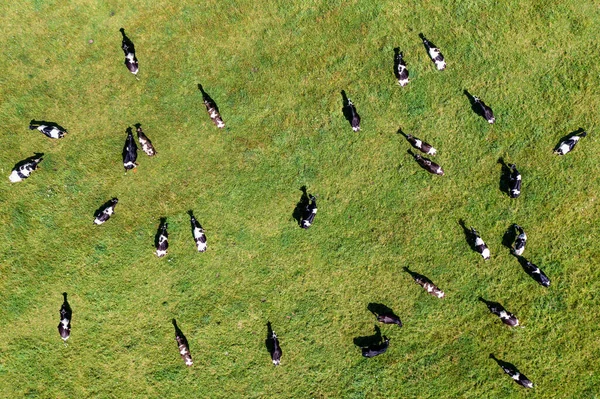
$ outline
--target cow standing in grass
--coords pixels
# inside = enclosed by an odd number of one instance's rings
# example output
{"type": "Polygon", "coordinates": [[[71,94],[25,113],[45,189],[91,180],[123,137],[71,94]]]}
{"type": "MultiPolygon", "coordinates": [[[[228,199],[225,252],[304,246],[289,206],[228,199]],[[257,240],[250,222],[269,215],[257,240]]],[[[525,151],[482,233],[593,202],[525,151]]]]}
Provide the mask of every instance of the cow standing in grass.
{"type": "Polygon", "coordinates": [[[106,222],[114,213],[115,207],[118,202],[118,198],[114,198],[100,208],[97,215],[94,220],[94,224],[100,225],[106,222]]]}
{"type": "Polygon", "coordinates": [[[122,49],[125,55],[125,64],[127,68],[132,74],[137,75],[139,70],[139,66],[138,61],[136,57],[134,44],[125,34],[124,28],[121,28],[120,31],[122,34],[122,49]]]}
{"type": "Polygon", "coordinates": [[[492,124],[495,122],[495,118],[492,109],[484,103],[481,99],[474,95],[473,99],[475,103],[480,109],[481,114],[488,122],[488,123],[492,124]]]}
{"type": "Polygon", "coordinates": [[[70,306],[67,300],[67,294],[65,291],[63,294],[64,301],[60,309],[60,322],[58,325],[58,330],[61,337],[65,342],[70,337],[71,327],[72,311],[70,306]]]}
{"type": "Polygon", "coordinates": [[[509,183],[509,195],[511,198],[515,198],[519,197],[521,193],[521,189],[522,177],[516,168],[515,164],[507,164],[510,170],[509,183]]]}
{"type": "Polygon", "coordinates": [[[426,49],[431,59],[435,64],[437,69],[440,71],[444,70],[446,67],[446,63],[444,57],[439,49],[429,41],[425,38],[423,34],[419,34],[420,38],[421,38],[426,49]]]}
{"type": "Polygon", "coordinates": [[[192,232],[196,245],[198,252],[205,252],[207,248],[207,241],[206,236],[204,230],[200,224],[196,219],[191,211],[189,211],[192,232]]]}
{"type": "Polygon", "coordinates": [[[317,211],[316,197],[312,195],[310,197],[310,203],[306,207],[304,211],[300,222],[300,226],[305,229],[311,227],[314,221],[317,211]]]}
{"type": "Polygon", "coordinates": [[[188,343],[187,339],[183,333],[178,327],[175,319],[171,319],[175,329],[175,338],[179,348],[179,352],[187,367],[188,366],[192,366],[193,362],[188,343]]]}
{"type": "Polygon", "coordinates": [[[160,228],[159,226],[158,239],[156,249],[156,253],[157,257],[163,257],[167,254],[168,246],[168,233],[167,231],[168,225],[166,222],[162,222],[160,228]]]}
{"type": "Polygon", "coordinates": [[[142,129],[140,124],[136,124],[136,129],[138,140],[141,146],[143,151],[149,156],[154,156],[156,153],[155,149],[152,143],[149,138],[145,135],[142,129]]]}
{"type": "Polygon", "coordinates": [[[522,255],[525,249],[527,238],[526,234],[521,226],[514,224],[514,227],[517,231],[519,233],[515,241],[514,246],[512,249],[515,255],[520,256],[522,255]]]}
{"type": "Polygon", "coordinates": [[[131,128],[127,128],[127,136],[123,150],[122,154],[123,160],[123,164],[126,172],[131,169],[135,168],[137,165],[136,161],[137,159],[137,146],[133,137],[132,130],[131,128]]]}
{"type": "Polygon", "coordinates": [[[482,256],[484,260],[486,260],[490,259],[490,251],[486,244],[485,243],[481,238],[478,232],[472,227],[471,226],[470,230],[474,244],[474,248],[476,252],[477,252],[482,256]]]}
{"type": "Polygon", "coordinates": [[[407,68],[406,64],[404,60],[403,53],[399,51],[399,48],[395,48],[394,67],[394,73],[399,85],[403,87],[409,83],[409,72],[407,68]]]}

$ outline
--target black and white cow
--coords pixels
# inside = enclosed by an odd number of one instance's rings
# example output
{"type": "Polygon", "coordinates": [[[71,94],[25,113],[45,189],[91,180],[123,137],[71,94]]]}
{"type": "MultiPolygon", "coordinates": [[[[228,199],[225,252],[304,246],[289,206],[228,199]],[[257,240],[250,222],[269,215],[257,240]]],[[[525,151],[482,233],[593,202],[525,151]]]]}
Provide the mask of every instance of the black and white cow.
{"type": "Polygon", "coordinates": [[[157,243],[156,248],[156,255],[161,258],[167,254],[168,246],[168,233],[167,231],[168,225],[166,222],[162,222],[159,230],[157,243]]]}
{"type": "Polygon", "coordinates": [[[377,320],[382,323],[387,324],[395,324],[399,326],[400,328],[403,325],[399,317],[399,316],[396,315],[392,313],[383,313],[377,315],[377,320]]]}
{"type": "Polygon", "coordinates": [[[489,249],[476,230],[472,227],[470,227],[470,230],[472,237],[474,248],[476,252],[480,253],[484,260],[486,260],[490,259],[490,251],[489,249]]]}
{"type": "Polygon", "coordinates": [[[192,366],[193,362],[190,351],[189,346],[187,339],[183,333],[176,324],[176,319],[171,319],[175,329],[175,338],[178,345],[179,351],[182,358],[187,366],[192,366]]]}
{"type": "Polygon", "coordinates": [[[404,270],[411,275],[415,282],[421,286],[429,293],[434,296],[438,298],[445,298],[445,293],[434,284],[430,279],[425,276],[415,272],[411,271],[408,267],[404,267],[404,270]]]}
{"type": "Polygon", "coordinates": [[[513,249],[514,254],[521,256],[523,253],[525,249],[527,238],[526,234],[521,226],[514,224],[514,228],[518,231],[519,234],[516,238],[513,249]]]}
{"type": "Polygon", "coordinates": [[[205,252],[207,248],[207,241],[206,236],[204,230],[200,224],[195,218],[191,210],[189,213],[193,236],[197,247],[198,252],[205,252]]]}
{"type": "Polygon", "coordinates": [[[205,92],[200,84],[198,86],[202,94],[204,104],[211,119],[215,124],[219,128],[224,128],[225,124],[221,116],[217,105],[213,99],[205,92]]]}
{"type": "Polygon", "coordinates": [[[406,86],[409,82],[409,72],[407,68],[403,57],[403,53],[397,48],[395,49],[394,66],[394,72],[400,86],[406,86]]]}
{"type": "Polygon", "coordinates": [[[139,68],[138,61],[135,54],[135,48],[133,42],[126,36],[123,28],[121,28],[120,31],[123,37],[122,44],[122,49],[125,55],[125,64],[128,69],[132,74],[137,75],[139,68]]]}
{"type": "Polygon", "coordinates": [[[481,99],[474,95],[473,99],[476,105],[477,104],[480,108],[481,114],[488,122],[488,123],[492,124],[495,122],[495,118],[492,109],[484,103],[481,99]]]}
{"type": "Polygon", "coordinates": [[[427,158],[421,157],[420,155],[416,154],[411,154],[413,155],[416,162],[424,169],[430,173],[442,176],[444,175],[444,172],[440,165],[439,165],[427,158]]]}
{"type": "Polygon", "coordinates": [[[122,154],[123,158],[123,164],[126,172],[131,169],[135,168],[137,166],[136,162],[137,158],[137,146],[134,139],[131,128],[127,128],[127,136],[123,150],[122,154]]]}
{"type": "Polygon", "coordinates": [[[347,112],[351,124],[352,130],[356,132],[360,131],[360,117],[353,102],[349,99],[348,99],[346,107],[347,112]]]}
{"type": "Polygon", "coordinates": [[[276,366],[280,364],[280,360],[282,355],[282,352],[277,336],[273,330],[272,332],[271,339],[272,349],[271,356],[273,364],[276,366]]]}
{"type": "Polygon", "coordinates": [[[578,134],[574,134],[569,137],[561,142],[558,146],[554,153],[558,155],[564,155],[571,151],[579,141],[581,138],[586,137],[587,133],[584,131],[578,134]]]}
{"type": "Polygon", "coordinates": [[[515,164],[507,164],[510,169],[509,184],[509,196],[512,198],[516,198],[520,196],[521,192],[522,177],[516,168],[515,164]]]}
{"type": "Polygon", "coordinates": [[[36,124],[30,124],[29,127],[30,130],[38,130],[46,136],[53,139],[59,139],[63,137],[67,132],[66,130],[63,130],[57,126],[52,125],[36,124]]]}
{"type": "Polygon", "coordinates": [[[58,330],[61,337],[65,342],[70,337],[71,327],[72,311],[70,306],[67,300],[67,294],[65,291],[63,294],[64,300],[62,305],[60,309],[60,322],[58,325],[58,330]]]}
{"type": "Polygon", "coordinates": [[[104,223],[110,218],[112,214],[114,214],[115,207],[118,202],[118,198],[114,198],[100,208],[96,217],[95,216],[94,224],[99,225],[103,224],[104,223]]]}
{"type": "Polygon", "coordinates": [[[431,155],[433,156],[437,154],[437,150],[434,147],[427,143],[409,134],[405,134],[400,129],[399,131],[415,149],[417,149],[426,154],[431,155]]]}
{"type": "Polygon", "coordinates": [[[140,124],[136,124],[136,129],[138,140],[141,146],[143,151],[149,156],[154,156],[156,153],[155,149],[150,140],[144,133],[142,129],[140,124]]]}
{"type": "Polygon", "coordinates": [[[362,356],[366,357],[367,358],[371,358],[384,353],[386,352],[389,346],[389,340],[388,338],[384,336],[383,338],[383,342],[374,344],[366,347],[361,348],[362,350],[362,356]]]}
{"type": "Polygon", "coordinates": [[[17,163],[14,167],[10,175],[9,174],[9,179],[12,183],[19,182],[29,177],[33,171],[37,169],[38,165],[43,159],[42,155],[37,154],[34,156],[26,159],[17,163]]]}
{"type": "Polygon", "coordinates": [[[526,388],[533,388],[533,384],[525,375],[521,374],[515,366],[511,364],[495,358],[492,354],[490,357],[494,359],[500,366],[506,374],[507,374],[518,384],[526,388]]]}
{"type": "Polygon", "coordinates": [[[519,256],[518,258],[525,271],[535,280],[541,285],[545,287],[550,287],[550,280],[540,268],[531,262],[519,256]]]}
{"type": "Polygon", "coordinates": [[[419,35],[422,40],[424,45],[427,50],[430,57],[435,64],[438,70],[443,71],[446,67],[446,63],[442,54],[438,48],[437,48],[430,42],[425,38],[423,34],[419,35]]]}
{"type": "Polygon", "coordinates": [[[308,229],[313,224],[317,211],[316,197],[312,195],[310,197],[310,203],[306,207],[302,215],[300,222],[300,226],[305,229],[308,229]]]}
{"type": "Polygon", "coordinates": [[[511,313],[507,311],[500,303],[488,301],[480,297],[479,300],[485,303],[491,313],[498,316],[504,324],[513,327],[519,326],[519,322],[517,318],[511,313]]]}

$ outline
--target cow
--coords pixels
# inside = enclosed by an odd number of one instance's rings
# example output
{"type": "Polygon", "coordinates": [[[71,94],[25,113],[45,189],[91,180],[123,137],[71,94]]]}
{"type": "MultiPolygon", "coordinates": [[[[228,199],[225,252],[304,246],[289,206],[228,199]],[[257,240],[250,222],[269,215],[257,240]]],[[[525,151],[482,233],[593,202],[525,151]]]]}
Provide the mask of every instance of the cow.
{"type": "Polygon", "coordinates": [[[510,251],[517,259],[527,274],[531,277],[541,285],[545,287],[550,287],[550,280],[540,268],[528,260],[523,257],[516,254],[514,250],[510,251]]]}
{"type": "Polygon", "coordinates": [[[515,164],[508,164],[510,171],[508,189],[509,187],[509,196],[512,198],[516,198],[520,196],[521,192],[521,187],[522,179],[521,175],[516,168],[515,164]]]}
{"type": "Polygon", "coordinates": [[[495,122],[495,118],[492,109],[484,103],[481,99],[474,95],[473,99],[476,105],[478,105],[480,109],[481,115],[487,120],[489,124],[493,124],[495,122]]]}
{"type": "Polygon", "coordinates": [[[124,28],[121,28],[120,31],[122,34],[123,39],[122,40],[122,49],[125,55],[125,64],[127,68],[132,74],[137,75],[139,68],[138,61],[136,57],[134,44],[125,34],[124,28]]]}
{"type": "Polygon", "coordinates": [[[70,337],[71,327],[72,311],[70,306],[67,300],[67,294],[65,291],[63,294],[64,301],[60,309],[60,322],[58,325],[58,330],[61,337],[65,342],[70,337]]]}
{"type": "Polygon", "coordinates": [[[193,362],[189,347],[188,341],[182,331],[178,327],[175,319],[171,319],[175,329],[175,338],[178,345],[179,351],[182,358],[187,366],[192,366],[193,362]]]}
{"type": "Polygon", "coordinates": [[[156,246],[156,253],[157,257],[162,257],[167,254],[168,246],[168,231],[167,233],[168,224],[163,220],[159,229],[157,241],[156,246]]]}
{"type": "Polygon", "coordinates": [[[470,230],[474,244],[474,250],[480,254],[483,258],[485,260],[491,259],[490,258],[490,253],[489,249],[485,243],[481,238],[478,232],[472,227],[470,227],[470,230]]]}
{"type": "Polygon", "coordinates": [[[17,163],[12,170],[11,174],[9,175],[9,179],[11,183],[20,182],[29,177],[33,171],[37,169],[38,165],[43,159],[43,154],[37,153],[33,156],[25,159],[17,163]]]}
{"type": "Polygon", "coordinates": [[[521,256],[523,253],[525,249],[527,238],[526,234],[521,226],[514,224],[514,227],[518,232],[519,233],[515,241],[514,246],[512,249],[515,255],[521,256]]]}
{"type": "Polygon", "coordinates": [[[46,136],[53,139],[59,139],[63,137],[68,132],[55,125],[51,125],[32,123],[28,126],[30,130],[38,130],[46,136]]]}
{"type": "Polygon", "coordinates": [[[418,154],[413,154],[413,153],[409,151],[409,154],[413,155],[413,156],[415,160],[421,167],[427,171],[432,174],[437,174],[435,175],[444,176],[444,172],[441,166],[427,158],[422,157],[418,154]]]}
{"type": "Polygon", "coordinates": [[[371,358],[377,356],[386,352],[389,346],[389,338],[383,336],[383,342],[370,345],[366,347],[361,348],[362,350],[362,356],[367,358],[371,358]]]}
{"type": "Polygon", "coordinates": [[[150,140],[144,133],[142,129],[140,124],[136,124],[136,129],[138,140],[141,146],[143,151],[149,156],[154,156],[156,153],[155,149],[150,140]]]}
{"type": "Polygon", "coordinates": [[[224,128],[225,124],[221,116],[217,105],[213,99],[204,91],[202,86],[198,83],[198,87],[202,94],[203,101],[210,117],[217,127],[218,128],[224,128]]]}
{"type": "Polygon", "coordinates": [[[491,313],[499,317],[503,323],[509,326],[514,327],[519,326],[519,322],[517,318],[511,313],[507,311],[500,303],[488,301],[480,297],[479,300],[485,303],[491,313]]]}
{"type": "Polygon", "coordinates": [[[206,236],[204,230],[200,224],[195,218],[192,212],[193,211],[189,211],[191,226],[193,235],[197,248],[198,252],[205,252],[207,248],[207,241],[206,236]]]}
{"type": "Polygon", "coordinates": [[[559,143],[559,144],[554,152],[554,154],[560,155],[564,155],[571,151],[579,141],[582,138],[587,136],[587,134],[584,130],[579,133],[572,134],[567,138],[559,143]]]}
{"type": "Polygon", "coordinates": [[[310,203],[306,207],[303,213],[302,217],[300,221],[300,226],[305,229],[307,229],[312,226],[317,210],[316,198],[313,194],[310,197],[310,203]]]}
{"type": "Polygon", "coordinates": [[[377,320],[382,323],[387,324],[395,324],[399,326],[400,328],[403,325],[399,317],[399,316],[396,315],[392,313],[388,314],[378,314],[377,316],[377,320]]]}
{"type": "Polygon", "coordinates": [[[422,40],[425,47],[428,52],[428,54],[432,60],[435,64],[438,70],[441,71],[446,68],[446,63],[442,54],[438,48],[432,43],[426,39],[422,33],[419,35],[422,40]]]}
{"type": "Polygon", "coordinates": [[[399,85],[403,87],[409,83],[409,72],[407,68],[403,57],[403,53],[399,51],[399,48],[395,48],[394,65],[394,73],[399,85]]]}
{"type": "Polygon", "coordinates": [[[97,212],[97,214],[94,220],[94,224],[100,225],[106,222],[110,218],[112,214],[114,214],[115,207],[118,202],[118,198],[112,198],[109,202],[103,205],[97,212]]]}
{"type": "Polygon", "coordinates": [[[513,365],[507,362],[498,359],[492,354],[490,354],[490,358],[494,359],[504,371],[507,374],[518,384],[526,388],[533,388],[533,384],[525,375],[521,374],[517,368],[513,365]]]}
{"type": "Polygon", "coordinates": [[[441,299],[445,297],[445,293],[440,289],[428,278],[418,273],[410,271],[408,267],[404,267],[404,270],[412,276],[415,282],[421,286],[429,293],[434,296],[441,299]]]}
{"type": "Polygon", "coordinates": [[[405,134],[400,128],[398,133],[403,135],[407,140],[414,148],[419,150],[424,153],[433,156],[437,154],[437,150],[433,146],[409,134],[405,134]]]}
{"type": "Polygon", "coordinates": [[[275,366],[280,365],[280,361],[282,354],[282,352],[277,336],[274,331],[270,331],[272,332],[271,338],[272,348],[273,348],[271,354],[272,361],[275,366]]]}
{"type": "Polygon", "coordinates": [[[123,162],[124,167],[126,172],[131,169],[135,168],[137,165],[136,161],[137,159],[137,146],[133,137],[132,130],[130,127],[127,130],[127,136],[124,147],[122,152],[123,162]]]}

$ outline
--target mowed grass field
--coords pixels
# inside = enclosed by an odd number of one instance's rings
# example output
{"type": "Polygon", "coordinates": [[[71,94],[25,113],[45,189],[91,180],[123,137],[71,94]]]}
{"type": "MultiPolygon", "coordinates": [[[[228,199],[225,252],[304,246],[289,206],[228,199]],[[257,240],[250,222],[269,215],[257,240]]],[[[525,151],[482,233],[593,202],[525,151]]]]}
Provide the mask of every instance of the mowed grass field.
{"type": "Polygon", "coordinates": [[[594,1],[266,1],[212,1],[66,2],[36,1],[5,3],[0,20],[0,211],[0,398],[600,398],[599,202],[598,123],[600,72],[597,55],[600,8],[594,1]],[[404,327],[379,325],[391,344],[386,354],[365,360],[352,340],[373,334],[375,318],[367,309],[369,303],[384,303],[402,318],[404,327]],[[513,222],[524,227],[529,238],[524,256],[542,268],[553,282],[548,289],[536,284],[502,244],[502,236],[513,222]],[[153,159],[138,151],[138,170],[124,174],[121,156],[126,128],[140,122],[159,152],[153,159]],[[445,177],[429,175],[407,154],[409,145],[396,131],[400,128],[436,146],[445,177]],[[304,184],[318,198],[319,212],[310,230],[299,229],[292,215],[304,184]],[[500,158],[516,164],[523,177],[522,197],[512,200],[499,190],[500,158]],[[11,184],[7,179],[14,164],[38,151],[46,154],[39,170],[23,183],[11,184]],[[493,256],[487,263],[467,245],[458,219],[477,227],[493,256]],[[56,329],[63,292],[68,292],[73,313],[71,338],[65,346],[56,329]],[[120,27],[135,44],[140,67],[139,82],[123,66],[120,27]],[[478,299],[498,301],[517,316],[525,328],[506,328],[478,299]],[[551,152],[561,137],[581,127],[589,133],[572,152],[561,158],[551,152]],[[516,385],[488,355],[514,363],[536,386],[530,391],[516,385]],[[59,141],[27,129],[31,119],[55,121],[70,132],[59,141]],[[193,210],[208,235],[208,252],[196,253],[186,211],[193,210]],[[274,367],[264,344],[267,320],[271,322],[284,351],[280,367],[274,367]],[[154,237],[161,216],[169,220],[169,254],[161,260],[154,255],[154,237]],[[402,270],[404,266],[429,277],[447,294],[443,301],[429,295],[402,270]],[[342,114],[341,89],[353,100],[362,118],[362,131],[354,133],[342,114]],[[214,98],[228,127],[219,131],[208,118],[197,83],[214,98]],[[412,82],[400,88],[392,74],[394,46],[403,50],[412,82]],[[421,31],[442,50],[449,67],[438,73],[417,36],[421,31]],[[187,369],[178,353],[171,318],[187,336],[195,365],[187,369]],[[494,126],[472,112],[465,89],[492,107],[498,120],[494,126]],[[115,215],[103,226],[92,225],[94,210],[112,197],[119,197],[115,215]]]}

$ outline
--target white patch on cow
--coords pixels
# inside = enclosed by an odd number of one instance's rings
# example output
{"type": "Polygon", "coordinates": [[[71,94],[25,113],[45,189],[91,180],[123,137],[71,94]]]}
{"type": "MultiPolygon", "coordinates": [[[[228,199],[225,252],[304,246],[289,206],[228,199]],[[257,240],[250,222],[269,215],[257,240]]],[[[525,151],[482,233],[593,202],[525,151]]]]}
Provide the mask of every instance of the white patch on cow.
{"type": "Polygon", "coordinates": [[[520,195],[520,190],[512,189],[511,192],[513,195],[513,196],[517,196],[520,195]]]}
{"type": "Polygon", "coordinates": [[[439,61],[435,60],[435,62],[437,69],[441,71],[445,69],[446,68],[446,64],[445,61],[439,61]]]}
{"type": "Polygon", "coordinates": [[[303,226],[307,227],[307,228],[311,226],[311,224],[308,220],[304,220],[303,222],[303,226]]]}
{"type": "Polygon", "coordinates": [[[418,139],[415,139],[415,147],[420,149],[422,145],[422,141],[418,139]]]}
{"type": "Polygon", "coordinates": [[[356,126],[358,127],[354,127],[352,128],[354,132],[358,132],[360,130],[360,126],[356,126]]]}
{"type": "Polygon", "coordinates": [[[490,258],[490,252],[488,248],[485,248],[482,253],[482,257],[486,260],[490,258]]]}
{"type": "Polygon", "coordinates": [[[484,241],[479,237],[476,237],[475,241],[475,245],[478,246],[485,245],[484,241]]]}
{"type": "Polygon", "coordinates": [[[17,182],[21,182],[23,180],[18,174],[16,170],[13,170],[9,177],[9,180],[13,183],[17,182]]]}
{"type": "Polygon", "coordinates": [[[158,250],[157,249],[156,254],[158,257],[162,257],[166,255],[167,251],[165,250],[158,250]]]}
{"type": "Polygon", "coordinates": [[[218,128],[222,128],[226,126],[225,125],[224,122],[220,119],[218,120],[217,121],[217,126],[218,128]]]}
{"type": "Polygon", "coordinates": [[[427,154],[432,155],[436,155],[437,151],[436,149],[432,147],[427,153],[427,154]]]}
{"type": "Polygon", "coordinates": [[[315,214],[317,213],[317,208],[313,208],[312,213],[315,214]]]}
{"type": "Polygon", "coordinates": [[[137,165],[133,162],[129,161],[129,162],[124,163],[124,167],[127,168],[135,168],[136,166],[137,165]]]}
{"type": "Polygon", "coordinates": [[[400,85],[400,86],[404,87],[405,86],[409,83],[409,79],[408,78],[406,79],[402,79],[398,81],[400,85]]]}
{"type": "Polygon", "coordinates": [[[562,143],[557,152],[560,155],[564,155],[570,151],[569,145],[565,143],[562,143]]]}
{"type": "Polygon", "coordinates": [[[519,173],[516,177],[517,182],[518,181],[521,181],[521,176],[519,173]]]}

